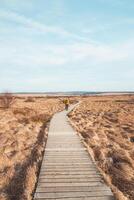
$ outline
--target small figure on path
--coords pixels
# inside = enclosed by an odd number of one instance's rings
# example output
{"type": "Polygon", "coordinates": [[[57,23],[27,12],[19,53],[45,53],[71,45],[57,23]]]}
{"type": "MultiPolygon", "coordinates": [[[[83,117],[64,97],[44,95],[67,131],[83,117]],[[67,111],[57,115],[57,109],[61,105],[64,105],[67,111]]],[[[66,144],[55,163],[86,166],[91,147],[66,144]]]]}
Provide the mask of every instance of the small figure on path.
{"type": "Polygon", "coordinates": [[[68,111],[69,105],[69,99],[65,99],[63,102],[65,105],[65,110],[68,111]]]}

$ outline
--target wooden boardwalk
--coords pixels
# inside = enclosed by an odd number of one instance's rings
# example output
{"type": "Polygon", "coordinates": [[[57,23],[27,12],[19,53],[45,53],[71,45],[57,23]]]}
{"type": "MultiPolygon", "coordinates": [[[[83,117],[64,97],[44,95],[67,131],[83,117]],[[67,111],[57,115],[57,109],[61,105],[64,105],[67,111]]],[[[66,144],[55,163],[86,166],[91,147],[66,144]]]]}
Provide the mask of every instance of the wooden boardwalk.
{"type": "Polygon", "coordinates": [[[80,139],[70,125],[69,126],[67,115],[66,117],[67,112],[63,110],[63,112],[56,114],[53,118],[50,125],[49,134],[41,169],[34,199],[37,200],[56,200],[54,199],[61,200],[114,200],[113,194],[108,186],[104,183],[102,178],[100,174],[80,140],[80,139]]]}

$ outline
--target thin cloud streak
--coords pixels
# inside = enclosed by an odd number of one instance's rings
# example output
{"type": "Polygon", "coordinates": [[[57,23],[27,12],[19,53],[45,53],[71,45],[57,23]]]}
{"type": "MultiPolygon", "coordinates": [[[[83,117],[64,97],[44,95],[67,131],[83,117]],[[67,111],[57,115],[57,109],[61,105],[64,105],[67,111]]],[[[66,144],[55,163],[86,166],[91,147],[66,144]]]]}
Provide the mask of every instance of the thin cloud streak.
{"type": "Polygon", "coordinates": [[[45,34],[50,33],[58,35],[62,37],[65,37],[83,41],[88,42],[94,43],[93,42],[95,41],[90,41],[88,38],[77,35],[63,29],[63,28],[56,26],[52,26],[43,24],[34,20],[19,14],[15,12],[7,11],[1,11],[0,14],[0,18],[10,21],[16,22],[23,25],[36,30],[37,31],[45,33],[45,34]]]}

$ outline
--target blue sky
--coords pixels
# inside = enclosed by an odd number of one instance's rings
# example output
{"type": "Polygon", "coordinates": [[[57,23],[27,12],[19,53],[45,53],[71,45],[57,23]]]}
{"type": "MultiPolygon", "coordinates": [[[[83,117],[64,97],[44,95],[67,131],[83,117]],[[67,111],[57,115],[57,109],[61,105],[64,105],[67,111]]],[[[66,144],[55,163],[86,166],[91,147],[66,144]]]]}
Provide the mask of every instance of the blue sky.
{"type": "Polygon", "coordinates": [[[14,92],[27,91],[25,92],[64,91],[86,90],[91,91],[134,91],[134,0],[22,0],[0,0],[0,91],[8,90],[14,92]]]}

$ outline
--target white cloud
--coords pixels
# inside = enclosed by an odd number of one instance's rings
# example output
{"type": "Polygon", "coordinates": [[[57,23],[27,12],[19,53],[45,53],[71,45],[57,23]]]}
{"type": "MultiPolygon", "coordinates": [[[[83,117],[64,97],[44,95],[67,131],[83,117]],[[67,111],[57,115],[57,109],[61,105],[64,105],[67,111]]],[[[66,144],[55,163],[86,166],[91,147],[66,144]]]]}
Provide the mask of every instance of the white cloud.
{"type": "Polygon", "coordinates": [[[0,13],[0,17],[1,19],[5,19],[9,21],[13,21],[19,24],[25,26],[23,27],[28,27],[28,28],[36,30],[36,31],[44,33],[44,34],[49,33],[55,34],[61,36],[61,37],[70,38],[74,39],[88,42],[90,41],[89,39],[78,35],[65,30],[63,28],[56,26],[45,25],[43,22],[43,24],[39,22],[24,16],[19,14],[15,12],[7,11],[1,11],[0,13]]]}
{"type": "Polygon", "coordinates": [[[62,34],[69,35],[67,34],[69,33],[64,30],[60,28],[52,26],[48,26],[44,24],[42,24],[31,19],[24,16],[17,14],[19,13],[12,12],[2,11],[4,12],[0,12],[0,17],[6,19],[10,21],[14,21],[25,26],[27,26],[31,28],[36,29],[39,31],[41,31],[45,33],[50,32],[58,34],[62,34]]]}
{"type": "Polygon", "coordinates": [[[33,43],[25,41],[22,41],[19,45],[22,48],[18,48],[18,45],[19,44],[6,43],[8,44],[1,43],[0,50],[0,66],[8,66],[36,68],[44,68],[49,66],[50,67],[55,66],[53,67],[72,65],[76,66],[81,63],[83,65],[97,65],[95,64],[99,65],[107,63],[108,64],[115,62],[132,61],[133,63],[134,59],[133,57],[134,47],[134,42],[133,40],[125,42],[124,44],[120,44],[113,46],[101,44],[100,45],[83,43],[79,42],[75,42],[72,44],[64,44],[60,45],[52,44],[54,45],[49,44],[45,45],[33,43]]]}

